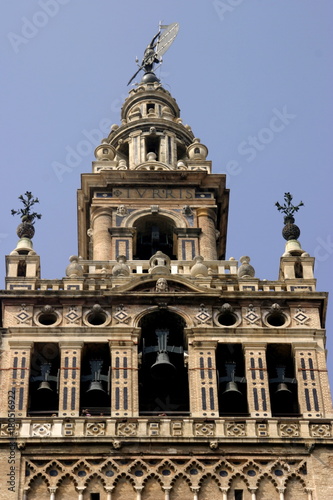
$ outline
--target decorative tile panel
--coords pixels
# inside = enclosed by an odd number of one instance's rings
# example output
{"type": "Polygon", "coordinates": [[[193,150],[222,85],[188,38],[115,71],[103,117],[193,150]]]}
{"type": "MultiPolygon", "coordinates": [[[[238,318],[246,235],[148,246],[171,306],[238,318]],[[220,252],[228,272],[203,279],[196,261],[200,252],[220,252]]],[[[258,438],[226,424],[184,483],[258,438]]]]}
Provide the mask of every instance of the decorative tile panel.
{"type": "Polygon", "coordinates": [[[194,435],[197,436],[214,436],[215,434],[215,424],[213,423],[195,423],[194,426],[194,435]]]}
{"type": "Polygon", "coordinates": [[[18,436],[19,430],[20,425],[17,423],[9,424],[11,423],[2,423],[0,427],[0,436],[9,436],[13,437],[18,436]]]}
{"type": "Polygon", "coordinates": [[[314,437],[324,438],[325,437],[331,437],[332,435],[332,429],[330,424],[310,424],[310,435],[314,437]]]}
{"type": "Polygon", "coordinates": [[[160,433],[160,424],[156,422],[151,422],[150,424],[149,422],[148,432],[149,436],[158,436],[160,433]]]}
{"type": "Polygon", "coordinates": [[[137,435],[138,425],[137,423],[118,423],[117,428],[117,435],[119,436],[123,436],[127,437],[131,436],[135,436],[137,435]]]}
{"type": "Polygon", "coordinates": [[[239,423],[227,422],[225,426],[226,434],[228,436],[236,436],[234,437],[246,436],[246,424],[244,423],[239,423]]]}
{"type": "Polygon", "coordinates": [[[279,428],[279,435],[282,437],[299,437],[300,435],[300,431],[299,424],[295,422],[293,423],[279,423],[278,430],[279,428]]]}
{"type": "Polygon", "coordinates": [[[88,422],[86,425],[86,436],[93,436],[95,437],[100,436],[104,436],[105,434],[106,426],[105,422],[88,422]]]}
{"type": "Polygon", "coordinates": [[[32,426],[32,436],[35,437],[42,437],[51,436],[51,423],[33,423],[32,426]]]}
{"type": "Polygon", "coordinates": [[[178,437],[183,435],[183,423],[179,421],[180,422],[172,422],[171,425],[171,435],[174,436],[178,436],[178,437]]]}

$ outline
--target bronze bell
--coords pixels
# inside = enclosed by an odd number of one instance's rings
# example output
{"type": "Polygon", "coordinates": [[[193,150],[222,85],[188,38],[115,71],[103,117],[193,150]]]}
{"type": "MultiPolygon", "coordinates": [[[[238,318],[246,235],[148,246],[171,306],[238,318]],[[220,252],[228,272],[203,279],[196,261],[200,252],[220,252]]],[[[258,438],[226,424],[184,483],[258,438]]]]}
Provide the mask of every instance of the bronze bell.
{"type": "Polygon", "coordinates": [[[151,367],[151,373],[152,377],[156,380],[165,380],[174,377],[176,373],[176,369],[174,365],[170,362],[168,354],[165,352],[158,352],[157,356],[156,361],[151,367]]]}
{"type": "Polygon", "coordinates": [[[279,383],[275,392],[275,394],[281,393],[285,393],[287,396],[287,394],[291,394],[291,392],[288,387],[286,383],[282,382],[280,383],[279,383]]]}
{"type": "Polygon", "coordinates": [[[239,391],[237,383],[233,381],[231,381],[226,384],[226,387],[222,395],[225,395],[229,393],[233,393],[234,395],[238,395],[242,396],[242,395],[241,391],[239,391]]]}
{"type": "Polygon", "coordinates": [[[49,382],[44,380],[44,381],[41,382],[37,390],[44,390],[53,391],[49,383],[49,382]]]}
{"type": "Polygon", "coordinates": [[[89,387],[86,392],[95,391],[100,391],[105,392],[102,386],[102,385],[101,381],[96,381],[96,380],[91,382],[89,387]]]}

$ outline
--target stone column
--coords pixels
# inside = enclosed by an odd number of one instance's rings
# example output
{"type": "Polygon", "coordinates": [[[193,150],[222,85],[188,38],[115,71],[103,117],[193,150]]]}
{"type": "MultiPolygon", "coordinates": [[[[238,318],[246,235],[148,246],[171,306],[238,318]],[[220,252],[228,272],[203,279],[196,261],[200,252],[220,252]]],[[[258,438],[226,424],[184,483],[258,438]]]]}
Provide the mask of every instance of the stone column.
{"type": "Polygon", "coordinates": [[[191,488],[191,490],[194,494],[193,500],[198,500],[199,498],[199,489],[197,488],[191,488]]]}
{"type": "Polygon", "coordinates": [[[78,487],[76,488],[78,492],[78,500],[83,500],[83,493],[85,489],[85,487],[78,487]]]}
{"type": "MultiPolygon", "coordinates": [[[[294,350],[296,374],[298,389],[298,396],[300,411],[304,418],[323,417],[325,414],[325,410],[323,402],[322,391],[324,392],[329,390],[327,374],[326,363],[323,364],[324,371],[322,372],[318,365],[318,360],[315,343],[301,346],[294,344],[294,350]]],[[[326,400],[329,400],[326,394],[326,400]]]]}
{"type": "Polygon", "coordinates": [[[227,500],[227,491],[229,490],[225,489],[220,490],[222,491],[222,500],[227,500]]]}
{"type": "Polygon", "coordinates": [[[163,489],[165,493],[165,500],[170,500],[170,494],[171,488],[163,487],[163,489]]]}
{"type": "Polygon", "coordinates": [[[111,488],[105,488],[107,493],[107,500],[112,500],[112,495],[113,487],[111,488]]]}
{"type": "Polygon", "coordinates": [[[245,365],[245,369],[247,385],[247,395],[249,412],[252,417],[266,418],[271,417],[271,413],[268,375],[266,361],[266,344],[257,343],[255,344],[244,345],[245,365]]]}
{"type": "Polygon", "coordinates": [[[93,242],[93,260],[107,261],[111,259],[111,238],[109,230],[112,224],[112,214],[110,209],[104,208],[100,208],[93,211],[92,216],[93,242]]]}
{"type": "Polygon", "coordinates": [[[83,345],[82,341],[65,341],[60,342],[61,358],[61,363],[59,389],[59,416],[66,417],[79,416],[80,406],[80,383],[81,351],[83,345]]]}
{"type": "Polygon", "coordinates": [[[190,397],[191,413],[192,417],[201,417],[210,418],[219,416],[218,403],[218,392],[216,372],[215,354],[217,342],[200,342],[194,341],[189,347],[189,355],[188,359],[189,379],[190,397]]]}
{"type": "Polygon", "coordinates": [[[313,490],[309,488],[306,488],[305,491],[306,491],[308,496],[308,500],[313,500],[313,496],[312,492],[313,490]]]}
{"type": "Polygon", "coordinates": [[[251,489],[250,491],[251,495],[251,500],[256,500],[256,490],[251,489]]]}
{"type": "Polygon", "coordinates": [[[136,493],[136,500],[141,500],[141,495],[143,488],[144,487],[135,487],[136,493]]]}
{"type": "Polygon", "coordinates": [[[56,490],[58,488],[54,488],[50,487],[49,489],[50,493],[50,500],[55,500],[55,496],[56,490]]]}
{"type": "MultiPolygon", "coordinates": [[[[17,342],[9,340],[9,342],[11,355],[9,360],[10,366],[6,371],[8,374],[8,384],[5,383],[4,386],[7,386],[7,391],[11,396],[11,400],[15,401],[15,407],[16,417],[23,417],[27,415],[28,405],[29,380],[30,378],[30,367],[31,353],[33,345],[33,342],[29,341],[21,341],[17,342]]],[[[3,405],[5,407],[6,415],[8,412],[8,408],[3,405]]],[[[7,400],[7,392],[6,394],[6,402],[7,400]]]]}
{"type": "Polygon", "coordinates": [[[137,333],[134,339],[129,337],[126,331],[126,338],[121,339],[122,332],[120,327],[118,332],[114,330],[113,337],[109,342],[111,357],[111,416],[116,417],[130,417],[138,415],[138,364],[137,341],[137,333]]]}
{"type": "Polygon", "coordinates": [[[206,260],[217,260],[216,230],[215,224],[216,216],[212,208],[198,208],[196,212],[198,219],[198,225],[202,232],[200,236],[200,245],[199,254],[206,260]]]}
{"type": "Polygon", "coordinates": [[[284,488],[280,488],[279,491],[279,500],[284,500],[284,493],[285,489],[284,488]]]}

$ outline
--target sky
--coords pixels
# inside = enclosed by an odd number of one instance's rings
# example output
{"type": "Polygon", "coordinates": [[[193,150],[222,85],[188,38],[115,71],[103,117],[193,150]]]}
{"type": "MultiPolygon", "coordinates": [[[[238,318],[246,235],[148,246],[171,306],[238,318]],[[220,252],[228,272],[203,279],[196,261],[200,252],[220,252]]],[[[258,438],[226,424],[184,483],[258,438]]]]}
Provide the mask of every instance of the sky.
{"type": "MultiPolygon", "coordinates": [[[[208,159],[213,160],[213,173],[226,173],[230,199],[227,245],[227,259],[248,255],[259,279],[276,280],[285,242],[282,237],[283,217],[276,209],[275,201],[282,203],[285,192],[293,193],[295,205],[302,200],[305,204],[295,216],[301,231],[300,241],[303,249],[316,258],[315,274],[318,291],[332,291],[333,243],[332,214],[332,94],[333,82],[332,55],[333,39],[332,24],[333,4],[331,0],[190,0],[154,0],[115,2],[107,0],[16,0],[3,2],[0,20],[0,54],[2,70],[1,115],[0,280],[4,287],[5,257],[17,246],[16,226],[20,221],[9,212],[20,207],[18,196],[29,190],[41,200],[38,209],[43,217],[35,226],[34,248],[41,258],[42,278],[59,279],[64,276],[69,256],[77,253],[76,191],[80,186],[80,174],[90,172],[94,149],[108,133],[109,124],[120,123],[120,108],[129,90],[127,83],[136,70],[135,57],[141,59],[145,48],[157,31],[159,22],[165,24],[180,23],[180,30],[157,73],[163,85],[177,100],[183,120],[209,149],[208,159]]],[[[328,308],[327,339],[329,371],[333,387],[333,304],[328,308]]]]}

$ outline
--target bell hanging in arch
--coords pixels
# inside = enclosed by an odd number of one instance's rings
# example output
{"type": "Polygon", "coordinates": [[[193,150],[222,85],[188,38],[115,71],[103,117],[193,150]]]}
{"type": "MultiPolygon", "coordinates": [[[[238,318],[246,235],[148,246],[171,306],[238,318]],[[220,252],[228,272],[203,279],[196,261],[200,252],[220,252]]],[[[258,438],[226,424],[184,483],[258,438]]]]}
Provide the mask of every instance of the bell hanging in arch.
{"type": "Polygon", "coordinates": [[[90,385],[86,392],[87,393],[93,391],[97,391],[105,393],[104,389],[103,389],[101,381],[94,380],[92,381],[91,381],[90,385]]]}
{"type": "Polygon", "coordinates": [[[156,361],[150,368],[151,372],[151,376],[156,380],[166,380],[175,377],[176,373],[176,369],[174,365],[170,361],[167,352],[158,352],[157,356],[156,361]]]}
{"type": "Polygon", "coordinates": [[[53,391],[48,381],[44,380],[40,383],[40,384],[37,390],[39,391],[40,390],[47,390],[53,392],[53,391]]]}
{"type": "Polygon", "coordinates": [[[223,393],[222,392],[222,396],[228,395],[243,396],[241,392],[238,388],[238,386],[236,382],[235,381],[231,381],[226,384],[226,387],[223,393]]]}
{"type": "Polygon", "coordinates": [[[291,395],[292,393],[285,382],[280,382],[282,383],[279,383],[275,392],[276,395],[286,394],[284,395],[288,396],[286,395],[291,395]]]}

